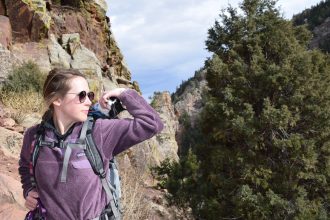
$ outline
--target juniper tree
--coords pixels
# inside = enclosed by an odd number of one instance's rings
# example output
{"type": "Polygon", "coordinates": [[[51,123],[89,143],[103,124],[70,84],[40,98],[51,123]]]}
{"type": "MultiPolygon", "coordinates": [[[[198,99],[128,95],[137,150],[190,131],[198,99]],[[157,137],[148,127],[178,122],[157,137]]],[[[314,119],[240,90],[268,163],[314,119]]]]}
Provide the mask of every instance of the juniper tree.
{"type": "Polygon", "coordinates": [[[327,219],[330,215],[329,199],[330,167],[330,80],[329,57],[317,50],[307,51],[307,46],[311,38],[310,32],[303,26],[294,27],[291,22],[282,17],[276,5],[276,1],[268,0],[244,0],[238,10],[230,6],[220,13],[220,18],[209,31],[206,43],[207,49],[214,54],[206,63],[208,85],[210,89],[206,95],[206,104],[200,118],[200,125],[202,142],[195,142],[189,157],[184,157],[179,164],[173,165],[168,173],[168,181],[173,187],[169,189],[173,198],[179,200],[182,205],[182,200],[189,204],[198,219],[327,219]],[[194,170],[192,177],[187,170],[178,177],[177,166],[181,169],[189,158],[193,158],[194,170]]]}
{"type": "Polygon", "coordinates": [[[308,51],[307,47],[311,34],[303,27],[293,27],[291,22],[284,19],[275,5],[276,1],[268,0],[245,0],[240,6],[240,10],[230,7],[220,15],[221,21],[217,21],[209,31],[206,43],[208,50],[214,53],[213,57],[206,62],[208,84],[210,88],[208,101],[202,116],[202,130],[208,141],[197,148],[196,153],[201,163],[201,172],[205,181],[204,200],[199,205],[202,217],[215,219],[217,215],[225,218],[258,219],[325,219],[329,216],[330,136],[330,84],[329,57],[316,50],[308,51]],[[213,213],[210,217],[207,213],[213,213]]]}

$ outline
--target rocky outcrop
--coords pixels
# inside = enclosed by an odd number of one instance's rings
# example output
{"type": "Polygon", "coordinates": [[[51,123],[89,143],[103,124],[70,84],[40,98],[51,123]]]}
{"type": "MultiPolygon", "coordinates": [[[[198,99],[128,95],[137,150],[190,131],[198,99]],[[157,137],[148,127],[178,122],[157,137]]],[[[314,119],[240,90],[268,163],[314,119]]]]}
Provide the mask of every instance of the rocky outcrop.
{"type": "Polygon", "coordinates": [[[22,209],[24,206],[24,199],[22,196],[21,183],[13,178],[9,176],[3,175],[5,174],[0,174],[0,204],[3,203],[15,203],[19,205],[22,209]]]}
{"type": "Polygon", "coordinates": [[[178,128],[178,122],[177,117],[174,112],[174,108],[172,104],[171,97],[169,92],[164,92],[160,93],[155,93],[153,98],[152,105],[156,110],[159,114],[164,124],[164,128],[160,134],[156,135],[156,139],[158,143],[158,147],[160,159],[162,161],[167,158],[169,158],[172,160],[178,161],[178,157],[177,153],[178,151],[178,147],[177,143],[175,139],[175,135],[178,128]]]}
{"type": "Polygon", "coordinates": [[[2,174],[0,174],[0,219],[14,220],[17,219],[23,219],[27,212],[27,209],[24,208],[24,202],[25,202],[23,198],[22,193],[21,183],[17,180],[9,176],[2,174]]]}
{"type": "Polygon", "coordinates": [[[50,33],[55,35],[59,39],[63,34],[72,33],[78,33],[80,36],[81,43],[92,51],[97,55],[98,59],[105,61],[109,49],[107,46],[107,37],[108,33],[105,31],[107,23],[106,21],[96,21],[93,15],[86,11],[84,12],[68,8],[58,7],[53,7],[50,13],[52,17],[53,22],[50,28],[50,33]]]}
{"type": "MultiPolygon", "coordinates": [[[[194,128],[198,116],[202,110],[203,106],[202,94],[204,90],[208,89],[207,82],[205,78],[206,74],[206,70],[200,70],[195,73],[195,76],[189,79],[185,82],[181,84],[178,90],[172,95],[175,112],[176,116],[177,116],[179,121],[183,117],[189,117],[190,127],[194,128]]],[[[181,145],[184,133],[187,132],[184,124],[180,123],[177,130],[176,135],[176,140],[179,146],[181,145]]]]}
{"type": "Polygon", "coordinates": [[[48,36],[48,30],[50,26],[51,19],[47,12],[46,8],[46,4],[44,0],[25,1],[21,0],[13,1],[6,0],[5,5],[7,14],[10,20],[13,32],[13,37],[16,42],[38,41],[48,36]]]}
{"type": "Polygon", "coordinates": [[[13,36],[15,41],[20,42],[25,42],[30,40],[31,26],[32,21],[33,17],[33,12],[29,7],[27,4],[22,1],[10,1],[6,0],[6,2],[7,14],[10,20],[13,32],[13,36]],[[20,21],[25,21],[23,22],[20,21]]]}
{"type": "MultiPolygon", "coordinates": [[[[23,0],[12,1],[6,0],[0,0],[0,15],[6,15],[7,17],[0,20],[1,33],[0,42],[4,48],[9,48],[11,44],[29,44],[29,49],[33,48],[32,53],[37,50],[31,42],[36,42],[42,51],[48,43],[44,43],[48,39],[52,40],[49,34],[53,34],[56,39],[62,39],[62,35],[75,33],[79,34],[81,43],[80,52],[73,56],[85,55],[82,57],[78,57],[78,60],[87,59],[98,60],[98,66],[96,75],[101,76],[100,67],[106,72],[112,72],[103,74],[105,76],[112,75],[122,80],[116,84],[122,84],[129,87],[138,89],[138,85],[131,83],[131,74],[124,62],[123,57],[110,29],[110,20],[106,15],[107,5],[105,0],[92,0],[88,1],[72,0],[63,1],[35,0],[31,1],[23,0]]],[[[51,67],[48,62],[48,57],[43,54],[36,57],[42,57],[45,62],[41,62],[33,56],[32,57],[42,68],[46,73],[51,67]]],[[[69,67],[67,62],[57,62],[57,64],[64,64],[63,67],[69,67]]],[[[73,68],[77,66],[73,61],[73,68]]],[[[54,56],[50,58],[54,61],[54,56]]],[[[82,69],[87,69],[86,65],[82,69]]]]}
{"type": "Polygon", "coordinates": [[[313,32],[314,36],[311,42],[310,43],[310,47],[313,48],[322,48],[327,45],[329,51],[330,47],[330,17],[328,17],[322,24],[314,28],[313,32]]]}
{"type": "Polygon", "coordinates": [[[62,66],[62,67],[78,69],[83,72],[89,76],[93,75],[97,77],[101,80],[102,76],[101,64],[93,52],[80,43],[80,36],[77,32],[73,34],[63,34],[60,40],[57,40],[54,35],[50,35],[50,40],[48,43],[48,49],[49,57],[51,64],[52,68],[62,66]],[[57,43],[60,41],[62,44],[57,43]]]}
{"type": "Polygon", "coordinates": [[[49,59],[52,65],[52,67],[59,67],[70,68],[71,57],[66,51],[58,42],[58,41],[55,36],[51,34],[50,37],[50,41],[47,46],[48,50],[49,59]]]}
{"type": "Polygon", "coordinates": [[[9,18],[5,16],[0,15],[0,44],[4,47],[2,48],[8,49],[10,48],[12,41],[12,32],[9,18]]]}
{"type": "Polygon", "coordinates": [[[18,158],[18,156],[20,153],[21,148],[22,144],[22,138],[23,138],[22,134],[15,132],[17,131],[12,131],[7,129],[3,127],[0,127],[0,149],[4,154],[5,156],[9,157],[18,158]]]}
{"type": "Polygon", "coordinates": [[[105,0],[94,0],[94,2],[98,7],[99,5],[99,7],[103,14],[105,14],[107,12],[108,8],[107,4],[105,0]]]}
{"type": "Polygon", "coordinates": [[[41,71],[46,73],[47,72],[51,69],[51,64],[48,56],[47,45],[48,40],[44,38],[44,40],[37,42],[33,42],[19,43],[13,44],[11,51],[11,53],[15,58],[19,60],[19,63],[16,64],[18,65],[21,63],[31,61],[35,63],[40,67],[41,71]]]}
{"type": "Polygon", "coordinates": [[[197,116],[198,116],[203,107],[203,103],[202,96],[203,90],[207,89],[207,82],[205,78],[206,72],[205,70],[201,70],[196,72],[194,77],[191,78],[182,84],[179,89],[173,94],[174,102],[175,114],[179,117],[186,113],[190,116],[192,124],[193,126],[197,116]]]}
{"type": "Polygon", "coordinates": [[[8,50],[4,48],[3,47],[2,49],[0,45],[0,83],[4,81],[7,77],[8,75],[11,71],[13,67],[13,65],[17,65],[21,64],[21,61],[12,53],[8,50]]]}

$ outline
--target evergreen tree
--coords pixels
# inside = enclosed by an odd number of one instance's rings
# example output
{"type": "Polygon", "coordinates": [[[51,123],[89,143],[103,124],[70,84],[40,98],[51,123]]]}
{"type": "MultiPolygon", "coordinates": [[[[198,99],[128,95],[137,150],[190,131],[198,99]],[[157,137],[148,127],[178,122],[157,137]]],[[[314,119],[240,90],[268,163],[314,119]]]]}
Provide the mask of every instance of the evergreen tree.
{"type": "MultiPolygon", "coordinates": [[[[210,30],[206,44],[208,50],[214,54],[206,63],[208,84],[210,88],[207,94],[207,101],[201,116],[200,124],[203,141],[195,144],[189,154],[190,159],[184,158],[183,161],[194,161],[193,179],[188,172],[181,172],[180,181],[176,181],[176,188],[168,189],[174,199],[186,201],[192,207],[194,214],[198,219],[328,219],[330,212],[329,200],[330,192],[330,78],[329,57],[317,50],[308,51],[307,47],[311,34],[303,27],[294,27],[291,22],[284,19],[276,7],[276,1],[268,0],[245,0],[240,6],[240,11],[230,6],[220,13],[220,18],[210,30]]],[[[165,183],[170,183],[177,166],[173,163],[165,183]]]]}

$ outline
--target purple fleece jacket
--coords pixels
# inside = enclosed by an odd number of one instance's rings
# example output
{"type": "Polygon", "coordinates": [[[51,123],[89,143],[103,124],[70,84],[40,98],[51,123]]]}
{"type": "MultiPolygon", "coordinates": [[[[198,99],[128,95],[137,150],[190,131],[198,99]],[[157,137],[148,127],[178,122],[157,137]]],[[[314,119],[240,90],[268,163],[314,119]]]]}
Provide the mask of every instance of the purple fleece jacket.
{"type": "MultiPolygon", "coordinates": [[[[106,204],[107,197],[99,178],[93,171],[82,149],[74,148],[70,157],[67,175],[67,183],[60,182],[61,171],[63,162],[64,153],[58,148],[41,147],[35,170],[35,176],[37,184],[37,189],[41,201],[47,212],[47,220],[82,220],[91,219],[99,216],[106,204]]],[[[157,112],[134,90],[128,89],[121,94],[119,98],[125,106],[134,119],[98,119],[95,123],[93,134],[94,140],[103,158],[106,171],[108,171],[109,159],[113,156],[140,142],[150,138],[163,129],[163,125],[157,112]]],[[[30,153],[30,146],[36,135],[37,125],[28,129],[24,136],[23,145],[20,157],[19,168],[24,196],[31,190],[31,186],[29,169],[30,153]]],[[[77,123],[73,129],[72,133],[64,140],[68,143],[74,143],[78,137],[83,123],[77,123]]],[[[53,131],[46,130],[45,135],[45,141],[58,141],[53,131]]]]}

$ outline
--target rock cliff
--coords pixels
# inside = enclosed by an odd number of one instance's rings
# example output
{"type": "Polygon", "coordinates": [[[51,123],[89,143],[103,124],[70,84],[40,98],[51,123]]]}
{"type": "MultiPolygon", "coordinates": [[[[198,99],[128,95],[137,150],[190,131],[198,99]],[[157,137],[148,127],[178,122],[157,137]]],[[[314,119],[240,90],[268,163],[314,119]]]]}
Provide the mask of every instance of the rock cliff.
{"type": "MultiPolygon", "coordinates": [[[[182,83],[176,91],[176,92],[172,94],[172,99],[174,107],[175,114],[178,120],[187,115],[190,119],[191,127],[193,128],[200,113],[203,107],[203,91],[208,89],[207,85],[206,76],[206,71],[202,69],[195,72],[195,75],[186,81],[182,83]]],[[[185,129],[183,124],[179,123],[177,126],[176,136],[176,140],[179,146],[182,140],[182,136],[185,129]]]]}
{"type": "MultiPolygon", "coordinates": [[[[107,5],[105,0],[0,0],[0,84],[7,79],[8,75],[14,67],[28,61],[32,61],[38,65],[42,72],[46,73],[54,67],[75,68],[83,72],[88,78],[91,87],[97,90],[124,87],[135,89],[140,93],[138,82],[131,82],[131,73],[126,65],[122,54],[112,34],[110,18],[106,16],[107,5]]],[[[119,155],[120,171],[122,173],[125,215],[123,219],[181,219],[180,215],[174,207],[167,207],[164,197],[165,193],[154,189],[156,183],[149,171],[150,167],[157,165],[167,157],[178,160],[175,133],[178,126],[169,92],[159,95],[155,108],[160,114],[165,124],[165,128],[162,133],[153,138],[138,145],[119,155]]],[[[25,115],[23,120],[19,124],[13,120],[13,110],[0,103],[0,202],[0,219],[23,219],[26,212],[17,170],[19,154],[22,142],[23,133],[26,128],[40,121],[40,114],[25,115]]],[[[127,112],[123,112],[121,117],[130,117],[127,112]]]]}
{"type": "Polygon", "coordinates": [[[329,52],[330,50],[330,17],[328,17],[318,26],[314,28],[313,32],[314,36],[310,44],[310,47],[313,48],[320,48],[324,50],[329,52]]]}

